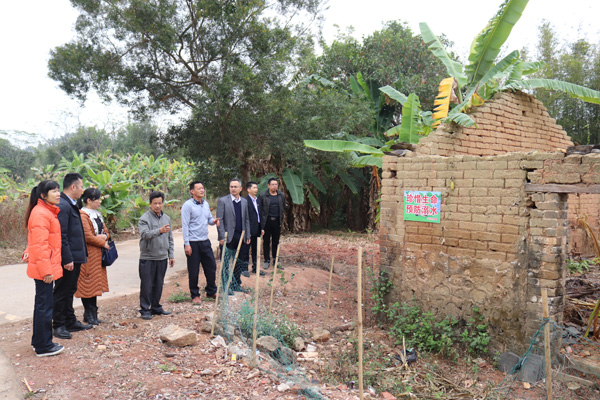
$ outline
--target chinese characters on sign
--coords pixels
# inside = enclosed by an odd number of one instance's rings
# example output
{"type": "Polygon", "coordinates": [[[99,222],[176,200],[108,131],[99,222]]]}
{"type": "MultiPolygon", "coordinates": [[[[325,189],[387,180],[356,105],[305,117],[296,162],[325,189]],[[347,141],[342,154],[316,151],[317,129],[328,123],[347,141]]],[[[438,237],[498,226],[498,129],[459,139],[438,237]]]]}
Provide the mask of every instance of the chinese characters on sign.
{"type": "Polygon", "coordinates": [[[404,220],[417,221],[436,223],[440,223],[441,192],[419,191],[404,191],[404,220]]]}

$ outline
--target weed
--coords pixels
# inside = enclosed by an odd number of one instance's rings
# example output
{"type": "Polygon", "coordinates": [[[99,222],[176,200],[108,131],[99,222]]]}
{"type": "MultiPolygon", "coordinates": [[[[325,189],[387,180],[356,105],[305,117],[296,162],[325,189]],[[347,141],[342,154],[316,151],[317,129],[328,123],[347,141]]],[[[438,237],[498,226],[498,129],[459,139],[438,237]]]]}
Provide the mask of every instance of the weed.
{"type": "Polygon", "coordinates": [[[172,303],[180,303],[188,301],[192,301],[191,300],[189,293],[184,292],[181,290],[177,291],[179,292],[173,294],[169,297],[168,301],[172,303]]]}
{"type": "Polygon", "coordinates": [[[397,302],[388,307],[385,302],[385,297],[394,288],[386,272],[382,271],[376,280],[373,273],[370,274],[371,284],[371,297],[374,301],[373,312],[380,317],[381,322],[387,324],[390,336],[395,339],[396,344],[402,345],[404,338],[408,347],[414,347],[420,350],[435,353],[439,353],[451,358],[458,357],[457,345],[462,343],[469,354],[486,354],[489,342],[488,325],[483,323],[483,317],[477,308],[473,309],[473,317],[460,325],[458,320],[446,316],[440,321],[432,311],[424,311],[414,302],[401,304],[397,302]]]}
{"type": "Polygon", "coordinates": [[[471,354],[483,354],[487,353],[490,338],[488,332],[487,333],[488,324],[483,324],[483,320],[484,318],[477,307],[473,307],[473,312],[474,316],[467,321],[465,328],[461,334],[461,342],[466,345],[467,351],[471,354]]]}
{"type": "Polygon", "coordinates": [[[572,260],[574,259],[571,259],[567,260],[567,267],[570,273],[572,274],[577,273],[581,273],[589,271],[590,267],[590,266],[594,264],[594,261],[590,261],[585,259],[581,259],[580,261],[572,260]]]}
{"type": "Polygon", "coordinates": [[[158,369],[164,372],[172,372],[176,371],[177,367],[173,365],[166,363],[167,364],[162,364],[158,365],[158,369]]]}
{"type": "MultiPolygon", "coordinates": [[[[257,323],[257,336],[272,336],[276,338],[282,343],[289,347],[293,347],[294,338],[305,336],[299,326],[289,319],[284,315],[278,318],[265,312],[259,312],[257,323]]],[[[253,300],[244,303],[237,315],[240,331],[248,338],[252,336],[254,316],[253,300]]]]}

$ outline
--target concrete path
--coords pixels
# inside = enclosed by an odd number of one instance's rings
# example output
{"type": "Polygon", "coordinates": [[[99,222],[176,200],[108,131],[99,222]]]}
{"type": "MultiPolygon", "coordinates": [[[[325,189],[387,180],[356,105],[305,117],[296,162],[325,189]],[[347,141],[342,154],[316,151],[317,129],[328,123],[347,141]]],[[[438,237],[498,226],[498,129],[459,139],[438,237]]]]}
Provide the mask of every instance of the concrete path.
{"type": "MultiPolygon", "coordinates": [[[[26,275],[26,263],[12,265],[0,266],[0,324],[31,318],[33,311],[35,291],[34,281],[26,275]]],[[[110,298],[139,292],[139,276],[138,272],[139,250],[139,239],[130,240],[116,243],[119,257],[112,266],[108,267],[109,292],[97,298],[100,303],[105,300],[110,298]]],[[[174,231],[175,249],[175,264],[174,268],[168,268],[165,280],[169,280],[171,274],[176,271],[187,270],[185,253],[183,247],[183,240],[181,231],[174,231]]],[[[218,246],[216,226],[209,226],[209,238],[214,249],[218,246]]],[[[74,304],[76,308],[81,307],[80,299],[75,299],[74,304]]]]}

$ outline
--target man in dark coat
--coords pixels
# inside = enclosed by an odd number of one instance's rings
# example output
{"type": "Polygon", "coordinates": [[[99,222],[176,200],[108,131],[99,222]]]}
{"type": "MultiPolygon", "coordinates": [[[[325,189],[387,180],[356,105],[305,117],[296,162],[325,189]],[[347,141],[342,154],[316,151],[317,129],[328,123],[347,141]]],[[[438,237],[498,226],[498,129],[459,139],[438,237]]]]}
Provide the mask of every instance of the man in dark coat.
{"type": "MultiPolygon", "coordinates": [[[[259,260],[257,260],[257,241],[258,237],[261,237],[264,232],[262,230],[261,223],[260,202],[257,196],[258,192],[258,183],[251,181],[246,184],[246,189],[248,193],[246,200],[248,207],[248,213],[250,224],[251,240],[249,245],[244,245],[243,257],[242,260],[249,260],[250,259],[249,255],[252,254],[252,273],[256,273],[259,260]]],[[[242,275],[249,277],[250,275],[247,269],[242,271],[242,275]]],[[[265,275],[264,271],[258,269],[261,276],[265,275]]]]}
{"type": "Polygon", "coordinates": [[[76,291],[81,265],[87,262],[87,249],[83,227],[79,210],[76,203],[83,193],[83,187],[82,176],[77,173],[68,173],[63,179],[63,191],[60,198],[58,219],[60,223],[62,245],[61,252],[63,271],[63,276],[56,281],[53,296],[54,300],[53,321],[53,333],[55,337],[62,339],[69,339],[73,336],[69,333],[93,328],[92,324],[84,324],[76,319],[73,306],[73,298],[76,291]]]}
{"type": "MultiPolygon", "coordinates": [[[[283,193],[278,190],[278,180],[275,178],[270,178],[268,182],[268,190],[262,193],[260,197],[262,211],[261,218],[261,225],[264,232],[263,241],[263,249],[264,263],[263,268],[268,269],[271,263],[271,255],[274,264],[280,239],[281,230],[285,209],[285,197],[283,193]]],[[[283,269],[279,264],[277,269],[283,269]]]]}

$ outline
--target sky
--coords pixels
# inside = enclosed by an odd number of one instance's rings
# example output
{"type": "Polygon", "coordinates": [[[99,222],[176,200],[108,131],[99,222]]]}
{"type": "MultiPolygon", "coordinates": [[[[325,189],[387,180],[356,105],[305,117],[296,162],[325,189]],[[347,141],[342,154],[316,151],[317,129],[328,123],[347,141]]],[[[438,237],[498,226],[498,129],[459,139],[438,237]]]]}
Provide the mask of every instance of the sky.
{"type": "MultiPolygon", "coordinates": [[[[0,130],[14,130],[35,133],[43,141],[68,133],[81,124],[110,129],[124,125],[128,119],[127,110],[115,105],[105,105],[95,96],[91,96],[83,107],[60,90],[57,83],[47,76],[47,63],[51,49],[70,41],[75,36],[74,27],[77,13],[68,0],[28,0],[24,1],[3,1],[0,5],[0,114],[0,130]]],[[[406,21],[415,33],[419,32],[418,24],[425,21],[436,35],[443,33],[456,44],[453,49],[464,61],[473,38],[495,14],[502,0],[439,0],[417,1],[395,0],[329,0],[329,7],[324,13],[323,33],[326,41],[331,43],[339,30],[345,32],[351,25],[354,29],[354,36],[358,39],[382,28],[384,22],[397,19],[406,21]]],[[[600,45],[600,25],[597,21],[600,14],[600,0],[531,0],[504,47],[506,51],[519,50],[526,46],[533,48],[537,40],[537,28],[544,18],[553,24],[560,37],[570,40],[584,37],[600,45]]],[[[155,122],[162,126],[177,122],[175,117],[161,116],[155,122]]],[[[21,146],[28,139],[21,139],[21,146]]]]}

